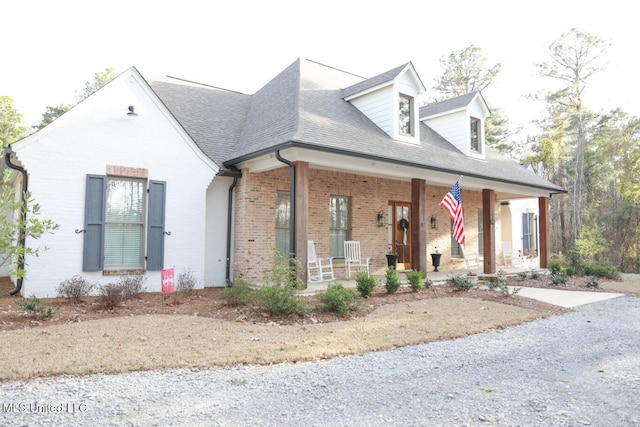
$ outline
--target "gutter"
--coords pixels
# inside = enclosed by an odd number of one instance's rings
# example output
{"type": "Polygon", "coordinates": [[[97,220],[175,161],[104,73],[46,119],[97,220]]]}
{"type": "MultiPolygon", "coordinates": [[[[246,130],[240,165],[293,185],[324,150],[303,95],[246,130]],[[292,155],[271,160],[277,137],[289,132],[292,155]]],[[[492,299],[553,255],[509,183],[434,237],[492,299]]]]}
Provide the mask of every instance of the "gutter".
{"type": "MultiPolygon", "coordinates": [[[[21,173],[23,177],[22,184],[22,192],[21,196],[22,200],[22,210],[21,214],[23,223],[26,224],[27,210],[27,202],[26,195],[28,188],[28,176],[25,169],[11,162],[11,156],[13,152],[10,145],[4,149],[4,156],[5,162],[8,167],[21,173]]],[[[17,279],[15,288],[8,293],[12,296],[17,294],[21,291],[23,284],[23,278],[21,277],[17,279]]],[[[25,246],[25,233],[24,229],[19,229],[19,240],[18,244],[24,248],[25,246]]],[[[18,260],[18,270],[24,271],[25,264],[24,255],[18,260]]]]}
{"type": "Polygon", "coordinates": [[[233,207],[233,192],[239,180],[242,176],[241,172],[234,167],[232,170],[221,171],[217,176],[224,176],[233,177],[233,181],[229,188],[228,193],[227,223],[226,259],[226,264],[225,279],[228,287],[231,283],[230,272],[231,264],[230,266],[231,252],[231,233],[232,229],[233,207]]]}
{"type": "Polygon", "coordinates": [[[275,153],[277,160],[288,165],[290,169],[290,202],[291,206],[290,223],[290,252],[288,256],[293,256],[290,254],[296,254],[296,229],[295,212],[296,214],[295,203],[296,192],[295,189],[295,165],[290,161],[281,157],[279,148],[275,153]]]}

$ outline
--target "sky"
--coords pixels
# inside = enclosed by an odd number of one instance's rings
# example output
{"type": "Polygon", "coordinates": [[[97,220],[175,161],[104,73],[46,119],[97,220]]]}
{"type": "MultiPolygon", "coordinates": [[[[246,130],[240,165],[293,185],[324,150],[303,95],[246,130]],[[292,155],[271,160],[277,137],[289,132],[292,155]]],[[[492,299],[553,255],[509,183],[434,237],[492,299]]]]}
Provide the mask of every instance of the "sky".
{"type": "Polygon", "coordinates": [[[573,27],[613,43],[606,56],[607,70],[590,79],[584,94],[586,108],[598,111],[619,107],[633,115],[640,116],[640,98],[636,85],[639,64],[637,43],[640,39],[640,26],[630,0],[587,1],[563,0],[527,2],[494,0],[470,1],[394,0],[338,0],[204,1],[188,0],[174,1],[115,0],[98,2],[70,0],[8,0],[0,5],[3,34],[0,62],[0,95],[10,96],[28,125],[37,125],[46,106],[74,102],[76,93],[101,70],[112,68],[118,73],[134,66],[144,75],[151,73],[171,76],[250,94],[254,93],[298,58],[305,58],[365,77],[371,77],[411,61],[429,92],[435,85],[435,78],[442,72],[439,59],[472,45],[479,47],[490,65],[502,62],[502,71],[483,95],[490,105],[501,108],[515,128],[543,116],[542,103],[526,99],[525,95],[553,89],[553,81],[537,77],[535,64],[549,59],[547,47],[573,27]]]}

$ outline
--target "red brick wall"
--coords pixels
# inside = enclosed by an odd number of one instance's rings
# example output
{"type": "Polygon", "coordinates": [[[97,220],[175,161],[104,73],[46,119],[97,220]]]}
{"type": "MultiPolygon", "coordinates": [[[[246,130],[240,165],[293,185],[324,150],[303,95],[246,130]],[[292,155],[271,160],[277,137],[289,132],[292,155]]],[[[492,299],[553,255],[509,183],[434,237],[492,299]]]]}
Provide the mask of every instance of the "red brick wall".
{"type": "MultiPolygon", "coordinates": [[[[329,200],[332,195],[351,196],[352,229],[351,239],[361,241],[362,256],[372,258],[373,273],[381,275],[386,267],[386,257],[388,242],[388,227],[378,227],[376,218],[379,211],[384,213],[386,222],[388,201],[411,201],[411,181],[394,180],[311,168],[309,176],[309,209],[308,240],[314,240],[319,257],[329,256],[329,200]]],[[[235,277],[243,277],[250,281],[258,283],[263,279],[263,271],[271,267],[275,242],[275,212],[276,190],[289,191],[289,167],[282,168],[262,173],[251,173],[245,169],[236,189],[235,198],[235,216],[234,267],[235,277]]],[[[450,254],[449,214],[438,204],[449,188],[426,185],[427,221],[434,213],[438,219],[438,230],[433,230],[427,222],[427,253],[437,246],[442,254],[441,269],[464,268],[464,263],[452,261],[450,254]]],[[[477,253],[477,211],[482,205],[482,192],[463,190],[461,194],[465,211],[465,228],[467,240],[467,253],[477,253]]],[[[338,278],[344,278],[344,270],[340,260],[333,260],[338,278]]],[[[427,256],[428,271],[432,270],[430,257],[427,256]]],[[[496,209],[496,225],[499,221],[499,209],[496,209]]]]}

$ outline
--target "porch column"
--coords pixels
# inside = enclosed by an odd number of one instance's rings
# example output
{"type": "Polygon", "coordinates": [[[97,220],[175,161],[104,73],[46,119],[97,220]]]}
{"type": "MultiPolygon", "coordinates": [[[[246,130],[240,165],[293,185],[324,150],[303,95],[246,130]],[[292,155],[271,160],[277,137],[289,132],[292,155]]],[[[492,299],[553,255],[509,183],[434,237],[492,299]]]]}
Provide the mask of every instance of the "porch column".
{"type": "Polygon", "coordinates": [[[295,161],[295,194],[294,206],[295,212],[295,256],[302,264],[303,268],[301,278],[306,284],[307,278],[307,251],[308,209],[309,187],[309,162],[295,161]]]}
{"type": "Polygon", "coordinates": [[[484,263],[483,265],[484,273],[488,274],[492,274],[496,272],[495,228],[495,199],[496,201],[495,191],[490,189],[483,189],[482,195],[483,215],[483,251],[484,263]]]}
{"type": "Polygon", "coordinates": [[[411,184],[412,191],[411,202],[411,254],[411,263],[412,269],[422,271],[426,276],[427,270],[426,247],[427,243],[426,217],[426,181],[423,179],[412,179],[411,184]]]}
{"type": "Polygon", "coordinates": [[[540,240],[539,244],[540,268],[547,268],[550,257],[550,240],[549,207],[549,198],[545,197],[538,197],[539,211],[539,236],[540,240]]]}

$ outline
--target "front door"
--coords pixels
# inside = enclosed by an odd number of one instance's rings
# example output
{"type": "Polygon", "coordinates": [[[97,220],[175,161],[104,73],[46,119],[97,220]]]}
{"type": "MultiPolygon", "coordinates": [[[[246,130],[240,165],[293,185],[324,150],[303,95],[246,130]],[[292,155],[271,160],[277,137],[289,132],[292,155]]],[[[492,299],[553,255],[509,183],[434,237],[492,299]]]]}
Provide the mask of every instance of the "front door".
{"type": "Polygon", "coordinates": [[[411,203],[407,202],[389,202],[389,217],[392,221],[389,225],[389,243],[392,247],[394,252],[398,257],[397,264],[397,270],[407,270],[411,268],[411,232],[410,225],[411,203]]]}

